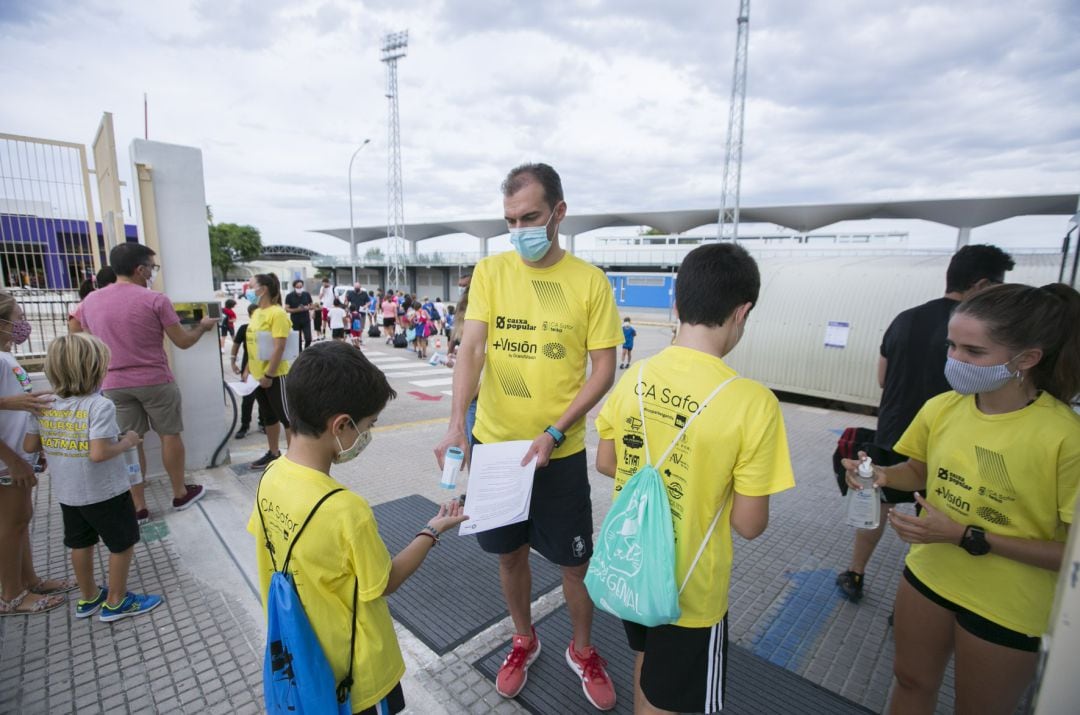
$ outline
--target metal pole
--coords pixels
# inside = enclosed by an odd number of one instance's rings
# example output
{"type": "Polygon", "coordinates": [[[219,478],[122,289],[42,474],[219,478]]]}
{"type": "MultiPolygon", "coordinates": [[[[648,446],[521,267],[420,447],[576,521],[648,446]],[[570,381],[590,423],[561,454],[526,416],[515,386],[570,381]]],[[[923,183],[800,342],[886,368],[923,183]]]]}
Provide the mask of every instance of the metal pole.
{"type": "Polygon", "coordinates": [[[367,145],[370,143],[370,139],[365,139],[361,146],[355,151],[350,159],[348,174],[349,205],[350,223],[350,232],[349,236],[350,248],[350,260],[352,279],[352,284],[355,285],[356,281],[356,264],[357,260],[354,230],[353,205],[352,182],[352,173],[353,161],[358,153],[367,145]]]}

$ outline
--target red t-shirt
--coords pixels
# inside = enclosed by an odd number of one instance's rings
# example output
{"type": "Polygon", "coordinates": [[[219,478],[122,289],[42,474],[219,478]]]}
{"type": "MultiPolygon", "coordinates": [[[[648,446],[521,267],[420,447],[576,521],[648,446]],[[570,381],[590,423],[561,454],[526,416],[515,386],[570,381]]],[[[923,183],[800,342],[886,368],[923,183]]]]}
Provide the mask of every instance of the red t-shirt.
{"type": "Polygon", "coordinates": [[[229,328],[230,327],[234,327],[234,324],[237,317],[235,311],[229,308],[223,308],[222,311],[223,315],[227,318],[229,328]]]}

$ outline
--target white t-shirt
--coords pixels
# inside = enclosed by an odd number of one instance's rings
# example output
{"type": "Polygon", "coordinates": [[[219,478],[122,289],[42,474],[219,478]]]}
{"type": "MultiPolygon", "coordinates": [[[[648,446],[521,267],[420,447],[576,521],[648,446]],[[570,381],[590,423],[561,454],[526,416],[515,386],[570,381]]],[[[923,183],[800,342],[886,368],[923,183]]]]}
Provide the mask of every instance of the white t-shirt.
{"type": "Polygon", "coordinates": [[[324,286],[320,288],[319,299],[322,306],[328,310],[333,308],[334,298],[335,300],[334,292],[332,286],[324,286]]]}
{"type": "Polygon", "coordinates": [[[130,485],[123,454],[102,462],[92,462],[89,458],[89,441],[96,439],[115,441],[119,434],[114,402],[100,394],[57,398],[43,416],[28,421],[28,432],[41,435],[43,452],[47,455],[53,491],[59,503],[69,506],[83,506],[102,502],[129,491],[130,485]]]}
{"type": "Polygon", "coordinates": [[[328,312],[329,326],[331,330],[338,329],[344,329],[345,325],[344,321],[346,314],[345,309],[338,307],[331,307],[328,312]]]}
{"type": "MultiPolygon", "coordinates": [[[[29,412],[13,410],[0,410],[0,439],[26,461],[31,463],[32,457],[23,451],[22,444],[31,416],[29,412]]],[[[0,352],[0,396],[6,397],[32,391],[30,377],[9,352],[0,352]]],[[[0,475],[10,474],[7,466],[0,462],[0,475]]]]}

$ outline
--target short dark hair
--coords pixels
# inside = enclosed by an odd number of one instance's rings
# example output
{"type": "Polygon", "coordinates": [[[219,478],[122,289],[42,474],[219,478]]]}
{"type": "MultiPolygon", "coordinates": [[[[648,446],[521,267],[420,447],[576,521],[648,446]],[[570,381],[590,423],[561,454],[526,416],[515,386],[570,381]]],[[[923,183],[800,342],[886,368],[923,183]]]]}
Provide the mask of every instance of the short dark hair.
{"type": "Polygon", "coordinates": [[[224,307],[231,309],[236,306],[237,303],[235,299],[229,298],[224,302],[224,307]]]}
{"type": "Polygon", "coordinates": [[[125,242],[114,247],[110,252],[109,262],[115,272],[119,276],[130,277],[139,266],[146,264],[147,260],[153,258],[156,254],[152,249],[136,242],[125,242]]]}
{"type": "Polygon", "coordinates": [[[717,327],[724,324],[738,306],[747,303],[757,304],[760,287],[760,274],[756,263],[743,246],[732,243],[715,243],[701,246],[690,252],[683,260],[678,271],[675,289],[676,305],[680,322],[688,324],[717,327]]]}
{"type": "Polygon", "coordinates": [[[95,284],[97,289],[101,289],[111,284],[116,282],[116,272],[112,267],[104,266],[95,274],[95,284]]]}
{"type": "Polygon", "coordinates": [[[286,383],[286,392],[289,408],[291,428],[296,434],[318,437],[324,433],[327,421],[337,414],[347,414],[356,422],[379,413],[396,394],[383,373],[359,350],[342,342],[327,341],[313,344],[304,350],[291,365],[286,383]]]}
{"type": "Polygon", "coordinates": [[[300,284],[302,288],[303,287],[305,286],[305,281],[302,279],[297,279],[292,282],[293,287],[294,287],[298,284],[300,284]]]}
{"type": "Polygon", "coordinates": [[[543,187],[545,201],[552,210],[557,204],[565,199],[559,174],[549,165],[542,163],[524,163],[511,170],[501,184],[501,189],[504,197],[509,197],[515,194],[531,181],[535,181],[543,187]]]}
{"type": "Polygon", "coordinates": [[[248,316],[252,316],[254,312],[258,309],[258,304],[253,302],[248,304],[247,308],[248,316]]]}
{"type": "Polygon", "coordinates": [[[964,246],[953,255],[948,267],[946,277],[946,292],[965,292],[982,279],[1002,284],[1006,272],[1014,268],[1015,264],[1010,254],[993,245],[980,244],[964,246]]]}

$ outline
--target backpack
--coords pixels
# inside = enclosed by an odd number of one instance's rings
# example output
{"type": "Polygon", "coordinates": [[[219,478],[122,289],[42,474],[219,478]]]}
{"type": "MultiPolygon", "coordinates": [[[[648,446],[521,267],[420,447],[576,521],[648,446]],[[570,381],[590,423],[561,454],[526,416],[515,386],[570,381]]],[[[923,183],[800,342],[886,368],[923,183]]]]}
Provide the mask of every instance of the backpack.
{"type": "Polygon", "coordinates": [[[838,487],[842,496],[846,496],[848,489],[846,478],[846,471],[842,464],[841,459],[857,459],[859,450],[865,450],[868,443],[872,443],[877,433],[872,429],[860,427],[847,427],[837,442],[837,446],[832,456],[833,469],[836,476],[838,487]]]}
{"type": "Polygon", "coordinates": [[[626,483],[603,521],[584,581],[590,596],[597,607],[622,619],[651,627],[676,622],[681,614],[679,599],[699,561],[727,502],[718,509],[680,587],[676,589],[675,577],[676,569],[673,525],[667,489],[655,465],[662,465],[695,419],[718,393],[739,376],[734,376],[719,384],[690,417],[657,462],[652,461],[647,438],[641,385],[643,366],[639,366],[637,392],[646,463],[626,483]]]}
{"type": "Polygon", "coordinates": [[[408,344],[408,340],[405,333],[401,332],[396,332],[393,338],[393,348],[406,348],[408,344]]]}
{"type": "Polygon", "coordinates": [[[318,501],[300,527],[288,548],[282,568],[278,571],[261,508],[257,507],[264,533],[264,540],[274,568],[268,591],[266,608],[268,621],[263,673],[265,710],[272,715],[330,714],[349,715],[352,711],[350,693],[353,682],[353,654],[355,650],[356,629],[355,616],[359,583],[354,581],[352,632],[348,673],[341,682],[335,684],[334,675],[307,616],[289,569],[292,551],[310,520],[326,500],[344,489],[338,488],[329,492],[318,501]]]}
{"type": "Polygon", "coordinates": [[[380,335],[380,331],[378,326],[373,319],[368,329],[368,336],[371,338],[378,338],[380,335]]]}

